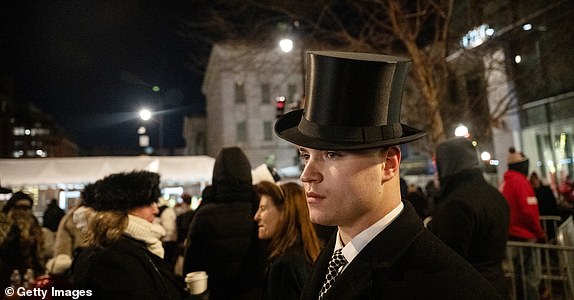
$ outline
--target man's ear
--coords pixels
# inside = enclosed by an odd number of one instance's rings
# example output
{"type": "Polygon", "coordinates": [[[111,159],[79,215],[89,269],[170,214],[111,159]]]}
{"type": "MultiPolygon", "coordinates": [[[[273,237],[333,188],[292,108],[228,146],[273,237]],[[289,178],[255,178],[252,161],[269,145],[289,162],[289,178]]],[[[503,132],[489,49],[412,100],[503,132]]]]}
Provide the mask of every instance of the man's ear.
{"type": "Polygon", "coordinates": [[[397,146],[392,146],[386,150],[386,158],[383,171],[384,175],[384,177],[389,179],[394,177],[394,176],[399,174],[399,168],[401,159],[401,155],[400,148],[397,146]]]}

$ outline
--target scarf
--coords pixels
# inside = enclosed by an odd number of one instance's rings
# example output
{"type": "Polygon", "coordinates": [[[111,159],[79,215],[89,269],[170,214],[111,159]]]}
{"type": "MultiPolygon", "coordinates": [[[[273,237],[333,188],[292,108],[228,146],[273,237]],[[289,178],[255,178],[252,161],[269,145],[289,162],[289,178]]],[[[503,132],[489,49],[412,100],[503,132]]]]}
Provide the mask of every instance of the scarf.
{"type": "Polygon", "coordinates": [[[128,236],[145,243],[148,250],[159,257],[164,258],[164,249],[161,240],[160,240],[166,233],[161,225],[154,224],[147,221],[139,217],[128,214],[128,224],[126,229],[124,233],[128,236]]]}

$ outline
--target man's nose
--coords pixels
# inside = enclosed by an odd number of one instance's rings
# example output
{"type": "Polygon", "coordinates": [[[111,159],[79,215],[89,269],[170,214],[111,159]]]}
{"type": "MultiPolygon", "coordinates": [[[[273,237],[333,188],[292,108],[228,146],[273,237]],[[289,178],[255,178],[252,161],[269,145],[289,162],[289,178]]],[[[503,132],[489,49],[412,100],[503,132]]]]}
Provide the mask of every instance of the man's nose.
{"type": "Polygon", "coordinates": [[[310,159],[306,163],[302,172],[300,176],[300,180],[303,182],[307,182],[320,181],[322,177],[321,178],[321,174],[319,171],[317,163],[314,160],[310,159]]]}

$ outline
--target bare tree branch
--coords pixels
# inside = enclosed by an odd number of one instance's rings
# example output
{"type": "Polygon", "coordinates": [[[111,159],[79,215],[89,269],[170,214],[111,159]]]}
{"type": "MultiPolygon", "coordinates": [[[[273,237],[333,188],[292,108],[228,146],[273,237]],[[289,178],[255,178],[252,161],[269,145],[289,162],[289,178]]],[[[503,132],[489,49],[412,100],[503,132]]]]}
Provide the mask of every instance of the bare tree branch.
{"type": "MultiPolygon", "coordinates": [[[[408,95],[417,95],[406,106],[410,113],[406,115],[407,122],[422,125],[428,133],[431,146],[445,139],[445,128],[462,116],[468,116],[474,110],[483,110],[486,102],[486,83],[477,82],[484,91],[473,95],[460,94],[461,99],[451,99],[449,85],[465,79],[457,76],[466,76],[448,68],[452,57],[448,56],[463,32],[452,33],[452,24],[462,28],[471,28],[481,23],[484,3],[479,0],[470,0],[460,3],[456,12],[458,20],[452,23],[455,0],[285,0],[281,1],[263,0],[193,0],[191,6],[199,12],[182,23],[182,35],[192,41],[198,40],[207,44],[209,49],[215,42],[242,39],[254,45],[271,45],[278,34],[294,34],[303,45],[303,49],[339,49],[409,56],[412,61],[412,76],[419,92],[408,95]]],[[[490,115],[486,117],[494,124],[511,108],[513,90],[509,90],[508,94],[491,102],[490,115]]],[[[500,66],[485,66],[481,59],[471,59],[468,63],[484,73],[488,68],[496,68],[500,66]]],[[[209,51],[201,48],[197,53],[189,54],[198,61],[209,51]]],[[[465,51],[459,50],[460,56],[471,55],[465,51]]],[[[566,1],[562,0],[552,8],[566,1]]],[[[485,127],[484,135],[489,135],[485,127]]]]}

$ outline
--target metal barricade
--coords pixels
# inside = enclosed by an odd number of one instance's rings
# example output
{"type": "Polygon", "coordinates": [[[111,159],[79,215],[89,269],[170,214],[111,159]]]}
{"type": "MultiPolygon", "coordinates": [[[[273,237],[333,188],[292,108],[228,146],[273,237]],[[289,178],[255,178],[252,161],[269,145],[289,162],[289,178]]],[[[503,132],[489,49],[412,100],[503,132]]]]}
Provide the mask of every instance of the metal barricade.
{"type": "MultiPolygon", "coordinates": [[[[558,244],[563,246],[574,247],[574,221],[573,216],[571,216],[561,224],[559,226],[557,231],[556,240],[558,244]]],[[[570,251],[570,252],[565,254],[566,258],[565,262],[570,280],[570,288],[572,299],[574,299],[574,252],[570,251]]]]}
{"type": "Polygon", "coordinates": [[[555,237],[556,239],[556,232],[558,228],[562,221],[562,219],[560,216],[550,215],[540,215],[540,222],[542,226],[544,231],[547,235],[547,242],[550,243],[555,244],[556,242],[555,237]]]}
{"type": "Polygon", "coordinates": [[[511,241],[507,242],[507,256],[504,262],[505,275],[510,280],[510,293],[511,299],[546,299],[574,300],[574,223],[571,217],[558,226],[556,232],[556,239],[548,243],[535,243],[511,241]]]}

